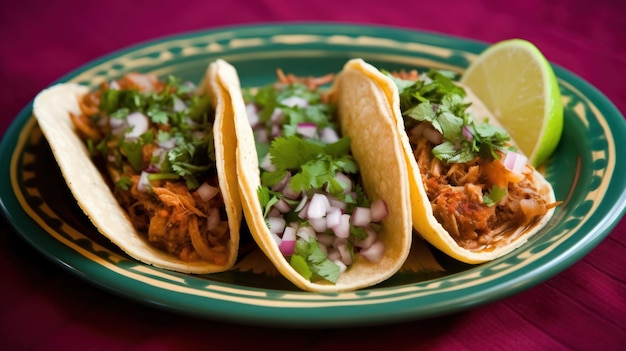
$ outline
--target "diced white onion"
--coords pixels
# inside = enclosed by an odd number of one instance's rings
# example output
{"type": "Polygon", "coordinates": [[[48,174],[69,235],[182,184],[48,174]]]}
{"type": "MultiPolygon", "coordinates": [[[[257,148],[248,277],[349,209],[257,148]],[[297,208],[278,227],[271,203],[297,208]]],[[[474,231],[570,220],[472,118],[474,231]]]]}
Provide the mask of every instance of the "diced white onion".
{"type": "Polygon", "coordinates": [[[174,96],[173,99],[173,109],[175,112],[179,112],[184,111],[187,107],[186,105],[181,99],[176,96],[174,96]]]}
{"type": "Polygon", "coordinates": [[[336,130],[334,128],[330,127],[325,127],[320,130],[320,140],[325,143],[327,144],[331,144],[336,142],[340,139],[338,134],[336,130]]]}
{"type": "Polygon", "coordinates": [[[330,205],[328,198],[326,196],[319,193],[315,193],[312,197],[307,210],[307,218],[321,218],[325,216],[330,205]]]}
{"type": "Polygon", "coordinates": [[[148,178],[149,173],[145,171],[142,171],[140,177],[140,178],[137,184],[137,188],[140,192],[144,192],[148,191],[151,187],[151,184],[148,178]]]}
{"type": "Polygon", "coordinates": [[[261,161],[260,165],[260,168],[268,172],[272,172],[275,171],[275,166],[271,161],[270,155],[269,153],[265,155],[261,161]]]}
{"type": "Polygon", "coordinates": [[[304,227],[299,227],[296,231],[296,236],[301,238],[309,242],[309,238],[314,237],[312,238],[317,238],[316,234],[313,228],[308,226],[302,226],[304,227]]]}
{"type": "Polygon", "coordinates": [[[331,228],[331,229],[337,226],[341,223],[341,219],[342,213],[341,209],[337,208],[333,208],[331,207],[328,212],[326,218],[327,224],[327,228],[331,228]]]}
{"type": "Polygon", "coordinates": [[[389,213],[388,208],[385,201],[381,199],[377,199],[372,202],[370,207],[371,211],[371,221],[374,222],[379,222],[381,221],[388,216],[389,213]]]}
{"type": "Polygon", "coordinates": [[[306,138],[312,138],[316,135],[317,131],[317,125],[313,123],[303,122],[304,123],[299,123],[296,128],[296,133],[306,138]]]}
{"type": "Polygon", "coordinates": [[[148,117],[143,114],[139,112],[133,112],[126,117],[126,120],[131,130],[125,134],[125,139],[136,139],[140,137],[144,133],[148,130],[149,124],[148,117]]]}
{"type": "Polygon", "coordinates": [[[275,205],[274,203],[274,208],[275,208],[281,213],[286,213],[290,211],[291,209],[291,207],[287,201],[283,199],[280,199],[275,205]]]}
{"type": "Polygon", "coordinates": [[[376,241],[369,247],[365,249],[362,249],[359,253],[363,256],[369,261],[372,262],[379,262],[382,258],[385,250],[385,246],[382,241],[376,241]]]}
{"type": "Polygon", "coordinates": [[[339,224],[332,227],[331,228],[337,237],[342,238],[348,238],[350,234],[350,215],[346,214],[342,214],[340,220],[339,224]]]}
{"type": "Polygon", "coordinates": [[[371,221],[371,212],[370,208],[362,207],[355,207],[351,216],[350,217],[350,223],[354,226],[360,227],[364,227],[368,225],[371,221]]]}
{"type": "Polygon", "coordinates": [[[207,202],[214,198],[216,195],[220,193],[220,189],[205,182],[197,189],[198,194],[202,199],[205,202],[207,202]]]}
{"type": "Polygon", "coordinates": [[[341,172],[337,172],[334,177],[342,186],[343,190],[344,189],[343,193],[346,194],[351,191],[352,187],[352,181],[348,176],[341,172]]]}
{"type": "Polygon", "coordinates": [[[308,106],[309,105],[307,100],[301,97],[297,96],[291,96],[280,101],[281,104],[290,107],[298,107],[303,108],[308,106]]]}
{"type": "Polygon", "coordinates": [[[285,231],[286,222],[284,218],[280,216],[273,216],[268,218],[268,227],[270,231],[270,232],[275,233],[277,234],[282,232],[285,231]]]}
{"type": "Polygon", "coordinates": [[[502,162],[505,167],[509,170],[516,173],[522,173],[526,166],[528,160],[526,156],[517,152],[509,151],[504,158],[502,162]]]}
{"type": "Polygon", "coordinates": [[[311,226],[315,231],[319,233],[324,232],[328,229],[327,226],[327,219],[325,218],[309,218],[308,220],[311,226]]]}

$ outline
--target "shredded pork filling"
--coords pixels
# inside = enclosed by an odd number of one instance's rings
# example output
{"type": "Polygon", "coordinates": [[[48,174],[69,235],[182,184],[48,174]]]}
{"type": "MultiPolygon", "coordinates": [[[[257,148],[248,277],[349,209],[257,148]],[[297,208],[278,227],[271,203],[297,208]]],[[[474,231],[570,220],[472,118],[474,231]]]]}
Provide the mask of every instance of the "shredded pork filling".
{"type": "Polygon", "coordinates": [[[500,160],[485,160],[477,158],[469,162],[448,164],[434,157],[432,151],[434,145],[425,138],[421,136],[415,143],[414,155],[419,166],[425,188],[435,217],[461,247],[475,251],[493,249],[498,242],[512,240],[544,215],[553,204],[547,204],[533,184],[531,170],[527,167],[522,176],[513,175],[502,166],[500,160]],[[495,185],[507,188],[507,193],[500,201],[490,206],[483,202],[483,194],[495,185]]]}
{"type": "MultiPolygon", "coordinates": [[[[184,180],[160,181],[151,181],[150,190],[139,190],[140,174],[127,164],[118,170],[114,165],[114,159],[103,160],[111,183],[117,182],[122,176],[132,180],[127,190],[114,188],[115,197],[128,214],[134,226],[154,246],[187,262],[201,260],[223,265],[227,260],[227,247],[229,238],[227,217],[225,212],[222,194],[218,193],[206,202],[197,191],[188,189],[184,180]]],[[[98,109],[101,94],[100,90],[84,95],[80,101],[81,115],[70,115],[71,119],[84,140],[90,140],[95,144],[110,134],[111,130],[108,116],[103,116],[98,109]]],[[[155,150],[160,148],[155,142],[142,146],[143,164],[145,170],[149,166],[155,150]]],[[[118,82],[121,89],[141,89],[130,79],[125,77],[118,82]]],[[[219,189],[217,176],[205,180],[205,182],[219,189]]],[[[150,123],[150,127],[156,132],[169,126],[150,123]]],[[[158,90],[164,87],[157,82],[152,82],[152,89],[158,90]]],[[[108,144],[109,149],[116,147],[117,140],[113,139],[108,144]]]]}

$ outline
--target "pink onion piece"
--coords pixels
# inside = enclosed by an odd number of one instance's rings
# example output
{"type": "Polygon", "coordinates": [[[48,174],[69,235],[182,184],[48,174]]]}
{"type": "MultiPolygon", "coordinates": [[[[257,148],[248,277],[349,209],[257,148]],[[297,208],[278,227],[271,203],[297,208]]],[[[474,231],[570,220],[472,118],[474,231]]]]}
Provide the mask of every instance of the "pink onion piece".
{"type": "Polygon", "coordinates": [[[351,191],[352,187],[352,181],[348,176],[341,172],[337,172],[334,177],[341,185],[344,190],[343,193],[346,194],[351,191]]]}
{"type": "Polygon", "coordinates": [[[328,212],[327,216],[326,217],[327,224],[327,228],[331,228],[331,229],[338,226],[341,222],[342,211],[338,208],[331,208],[328,212]]]}
{"type": "Polygon", "coordinates": [[[377,233],[370,227],[366,227],[365,230],[368,235],[364,240],[354,242],[354,246],[363,249],[369,248],[377,239],[377,233]]]}
{"type": "Polygon", "coordinates": [[[280,213],[286,213],[290,211],[291,209],[291,207],[287,201],[283,199],[280,199],[277,203],[273,205],[280,213]]]}
{"type": "Polygon", "coordinates": [[[368,261],[373,262],[379,262],[382,258],[385,250],[385,246],[382,241],[375,241],[369,248],[363,249],[359,252],[361,255],[365,257],[368,261]]]}
{"type": "Polygon", "coordinates": [[[355,207],[351,216],[350,217],[350,223],[354,226],[360,227],[364,227],[371,223],[371,212],[370,208],[362,207],[355,207]]]}
{"type": "Polygon", "coordinates": [[[304,123],[299,123],[296,128],[296,133],[306,138],[312,138],[316,135],[317,131],[317,126],[315,123],[303,122],[304,123]]]}
{"type": "Polygon", "coordinates": [[[197,189],[198,194],[202,199],[205,202],[207,202],[214,198],[216,195],[220,193],[220,189],[205,182],[197,189]]]}
{"type": "Polygon", "coordinates": [[[285,228],[279,247],[280,252],[285,256],[290,256],[294,254],[295,245],[296,241],[296,231],[294,227],[290,226],[285,228]]]}
{"type": "Polygon", "coordinates": [[[337,237],[342,238],[348,238],[350,234],[350,215],[346,214],[342,214],[340,220],[339,224],[332,227],[331,228],[337,237]]]}
{"type": "Polygon", "coordinates": [[[443,137],[441,133],[432,127],[429,126],[423,130],[423,136],[429,140],[432,144],[438,145],[442,143],[443,141],[443,137]]]}
{"type": "Polygon", "coordinates": [[[246,105],[246,112],[248,119],[248,121],[251,127],[254,128],[259,124],[260,119],[256,105],[252,103],[246,105]]]}
{"type": "Polygon", "coordinates": [[[472,133],[467,125],[464,125],[462,128],[462,133],[465,138],[468,142],[472,142],[474,137],[472,133]]]}
{"type": "Polygon", "coordinates": [[[379,222],[386,218],[389,214],[388,208],[385,201],[381,199],[377,199],[372,202],[370,207],[371,213],[371,221],[374,222],[379,222]]]}
{"type": "Polygon", "coordinates": [[[505,167],[509,170],[516,173],[522,173],[526,166],[528,160],[526,156],[522,154],[512,151],[508,151],[502,162],[505,167]]]}
{"type": "Polygon", "coordinates": [[[311,226],[317,233],[321,233],[326,231],[328,229],[327,224],[327,219],[325,218],[309,218],[308,220],[311,226]]]}

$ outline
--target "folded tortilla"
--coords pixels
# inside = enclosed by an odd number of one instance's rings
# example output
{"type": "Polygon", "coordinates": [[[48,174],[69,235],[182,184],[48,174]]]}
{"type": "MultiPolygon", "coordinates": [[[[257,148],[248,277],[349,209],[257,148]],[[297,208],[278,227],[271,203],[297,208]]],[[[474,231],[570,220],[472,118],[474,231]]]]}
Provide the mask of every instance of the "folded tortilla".
{"type": "MultiPolygon", "coordinates": [[[[422,237],[442,252],[462,262],[473,264],[481,263],[495,259],[508,253],[522,245],[548,223],[554,212],[554,206],[550,207],[543,217],[525,228],[516,228],[518,232],[506,231],[507,234],[495,232],[493,243],[486,247],[479,249],[467,249],[457,243],[451,234],[442,225],[436,217],[431,203],[427,195],[421,173],[404,127],[403,117],[400,110],[399,92],[395,82],[373,66],[360,59],[356,59],[347,64],[352,70],[360,72],[360,80],[367,80],[378,92],[380,101],[385,101],[386,105],[385,111],[395,120],[401,136],[402,150],[408,169],[411,198],[413,227],[422,237]]],[[[528,177],[547,204],[554,204],[556,200],[552,186],[543,176],[540,172],[533,168],[533,172],[528,177]]],[[[498,123],[483,103],[468,89],[464,87],[472,104],[470,108],[475,114],[488,118],[492,123],[498,123]]]]}
{"type": "Polygon", "coordinates": [[[342,135],[351,137],[351,151],[359,167],[363,188],[370,200],[385,199],[390,214],[382,221],[382,231],[377,234],[386,247],[384,257],[377,263],[370,262],[359,254],[355,255],[354,263],[340,275],[336,283],[321,281],[312,282],[302,276],[292,268],[280,251],[269,230],[264,218],[263,210],[256,191],[261,185],[259,164],[253,131],[249,123],[244,103],[236,105],[234,116],[238,142],[237,163],[244,214],[255,240],[280,273],[298,287],[304,290],[318,292],[327,292],[350,291],[368,287],[381,282],[395,274],[400,268],[408,255],[411,244],[411,231],[409,193],[406,164],[403,157],[399,131],[393,119],[376,117],[391,115],[390,105],[378,92],[377,88],[365,80],[361,79],[355,70],[347,66],[336,77],[331,90],[331,102],[337,104],[337,113],[342,135]]]}
{"type": "Polygon", "coordinates": [[[99,231],[103,235],[134,259],[161,268],[186,273],[204,274],[229,270],[234,264],[237,257],[242,216],[241,202],[238,195],[235,159],[236,140],[232,120],[222,117],[232,114],[233,108],[232,92],[228,90],[228,83],[232,78],[226,62],[219,60],[210,64],[198,88],[200,94],[208,94],[215,110],[215,119],[212,132],[214,136],[217,175],[229,226],[229,238],[226,249],[227,253],[226,263],[222,265],[203,261],[184,261],[150,244],[145,237],[135,229],[128,215],[118,202],[109,187],[105,178],[92,161],[85,145],[70,118],[70,113],[77,115],[82,114],[78,101],[81,96],[89,92],[87,87],[71,83],[62,83],[49,87],[38,94],[34,101],[33,111],[41,129],[49,144],[65,180],[80,207],[99,231]]]}

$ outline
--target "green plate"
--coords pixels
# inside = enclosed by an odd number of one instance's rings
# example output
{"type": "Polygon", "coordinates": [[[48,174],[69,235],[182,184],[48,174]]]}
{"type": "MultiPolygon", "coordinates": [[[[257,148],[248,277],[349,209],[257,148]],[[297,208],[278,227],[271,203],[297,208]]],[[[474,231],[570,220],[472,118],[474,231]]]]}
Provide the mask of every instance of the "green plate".
{"type": "MultiPolygon", "coordinates": [[[[557,151],[541,170],[554,186],[558,200],[563,201],[548,225],[520,249],[495,261],[476,266],[461,264],[428,247],[444,271],[406,264],[392,279],[371,288],[349,293],[313,293],[300,291],[270,268],[258,269],[249,260],[262,260],[246,232],[242,233],[241,263],[233,271],[210,275],[186,275],[162,270],[134,261],[99,235],[78,207],[65,185],[48,146],[31,114],[31,105],[24,108],[7,132],[0,147],[0,193],[3,211],[18,233],[43,254],[75,274],[103,288],[142,303],[193,316],[261,325],[311,327],[329,327],[387,323],[443,315],[467,309],[512,295],[548,279],[576,262],[606,237],[624,214],[626,201],[626,164],[617,160],[626,158],[626,122],[615,106],[593,87],[575,75],[555,66],[565,106],[565,130],[557,151]]],[[[389,27],[317,23],[292,23],[220,28],[159,39],[119,51],[83,66],[60,79],[92,86],[130,71],[154,72],[161,76],[173,74],[198,82],[209,61],[222,57],[238,69],[243,86],[260,85],[274,80],[276,68],[302,75],[318,75],[338,71],[349,58],[361,57],[378,67],[388,69],[436,67],[460,72],[486,47],[486,43],[389,27]]]]}

